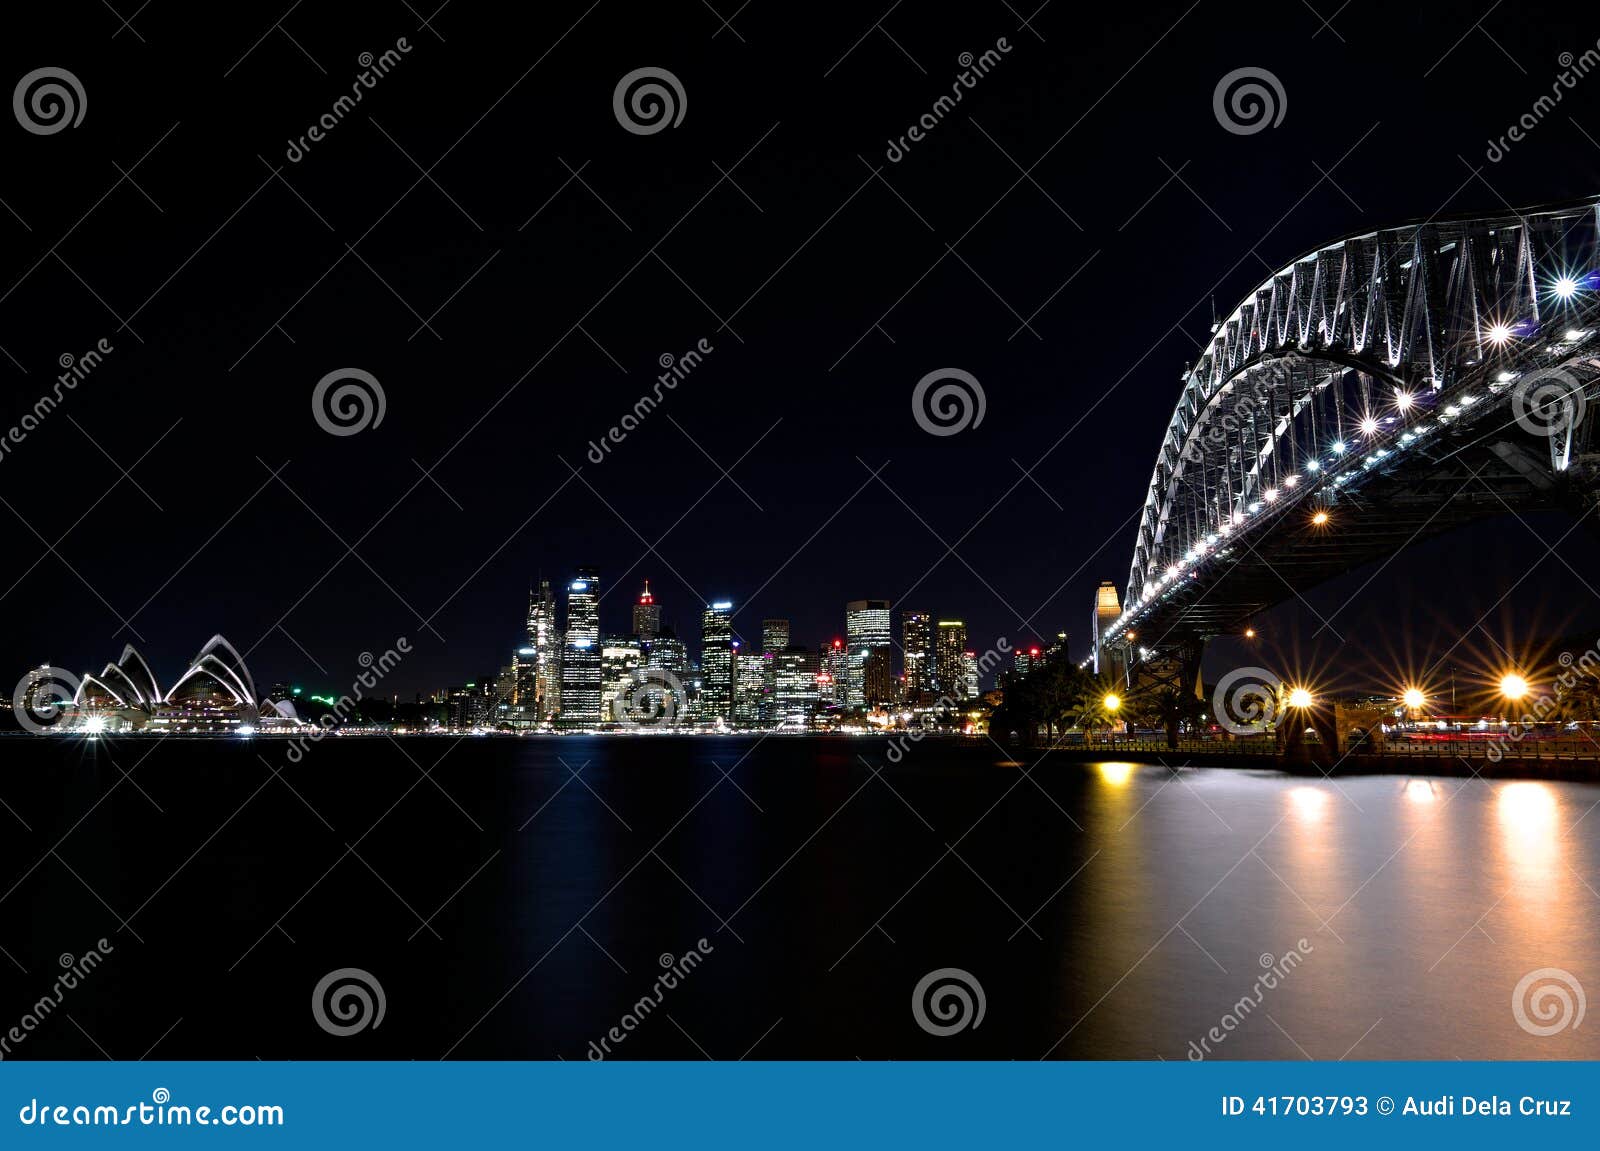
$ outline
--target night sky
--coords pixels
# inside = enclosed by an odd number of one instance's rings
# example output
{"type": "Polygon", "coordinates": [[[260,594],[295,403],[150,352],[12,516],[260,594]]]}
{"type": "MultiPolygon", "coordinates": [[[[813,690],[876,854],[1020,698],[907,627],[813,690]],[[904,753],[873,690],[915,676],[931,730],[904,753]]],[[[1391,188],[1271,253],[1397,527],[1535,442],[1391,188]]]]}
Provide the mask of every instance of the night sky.
{"type": "MultiPolygon", "coordinates": [[[[94,671],[131,639],[166,682],[214,631],[244,650],[257,679],[348,685],[361,652],[415,644],[389,686],[404,695],[484,675],[520,643],[529,582],[599,567],[604,631],[621,631],[645,577],[676,628],[696,645],[703,603],[732,598],[746,638],[770,615],[792,618],[796,643],[841,634],[846,600],[871,597],[967,620],[975,648],[1069,630],[1081,655],[1095,586],[1124,583],[1155,450],[1215,310],[1224,315],[1273,268],[1342,234],[1445,212],[1500,209],[1600,193],[1600,72],[1590,74],[1497,164],[1484,153],[1600,34],[1592,5],[1476,7],[1317,0],[1307,3],[1079,6],[993,3],[884,5],[449,3],[426,26],[409,3],[208,6],[87,0],[10,13],[1,53],[7,87],[41,66],[71,71],[87,99],[81,123],[47,135],[0,121],[0,372],[7,428],[51,391],[60,359],[109,342],[106,359],[0,459],[5,675],[43,662],[94,671]],[[916,382],[942,367],[971,372],[986,394],[982,425],[942,438],[921,430],[910,407],[916,382]],[[328,435],[312,417],[313,388],[340,367],[372,373],[386,397],[382,422],[351,436],[328,435]],[[1217,81],[1242,66],[1272,71],[1287,95],[1281,123],[1251,135],[1226,132],[1212,109],[1217,81]],[[645,66],[672,72],[684,90],[682,121],[648,135],[623,130],[612,103],[619,79],[645,66]],[[585,458],[662,371],[703,339],[712,350],[600,463],[585,458]],[[885,152],[1001,37],[1010,50],[896,163],[885,152]],[[410,49],[296,162],[285,153],[401,37],[410,49]]],[[[1272,658],[1345,673],[1450,646],[1480,618],[1501,643],[1600,625],[1590,579],[1600,548],[1580,529],[1512,595],[1494,604],[1570,523],[1547,515],[1487,522],[1309,595],[1339,635],[1294,601],[1260,625],[1272,658]]]]}

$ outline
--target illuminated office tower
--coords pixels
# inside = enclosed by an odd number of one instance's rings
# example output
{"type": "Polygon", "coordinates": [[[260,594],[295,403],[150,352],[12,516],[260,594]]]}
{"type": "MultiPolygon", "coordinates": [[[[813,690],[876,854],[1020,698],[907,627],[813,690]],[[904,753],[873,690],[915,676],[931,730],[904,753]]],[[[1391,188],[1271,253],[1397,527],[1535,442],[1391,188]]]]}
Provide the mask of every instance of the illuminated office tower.
{"type": "Polygon", "coordinates": [[[559,722],[562,727],[571,730],[593,729],[601,722],[601,651],[598,615],[600,584],[597,569],[579,568],[567,588],[566,630],[561,663],[561,709],[559,722]]]}
{"type": "Polygon", "coordinates": [[[904,682],[906,699],[914,703],[935,695],[935,653],[932,616],[925,611],[903,610],[902,615],[902,640],[904,667],[904,682]]]}
{"type": "Polygon", "coordinates": [[[791,634],[790,621],[786,619],[771,618],[762,620],[762,653],[778,653],[789,646],[791,634]]]}
{"type": "Polygon", "coordinates": [[[633,633],[643,644],[648,644],[660,633],[661,617],[661,609],[650,591],[647,579],[642,594],[633,607],[632,619],[633,633]]]}
{"type": "Polygon", "coordinates": [[[844,707],[846,698],[848,675],[848,654],[842,639],[836,638],[829,644],[823,644],[819,660],[819,707],[844,707]]]}
{"type": "Polygon", "coordinates": [[[770,656],[774,666],[774,680],[773,721],[776,726],[788,730],[810,729],[819,704],[822,682],[818,653],[804,647],[786,647],[770,656]]]}
{"type": "Polygon", "coordinates": [[[1032,644],[1026,647],[1017,649],[1014,653],[1014,659],[1013,670],[1017,676],[1025,676],[1040,665],[1042,653],[1040,647],[1036,644],[1032,644]]]}
{"type": "Polygon", "coordinates": [[[537,721],[547,723],[552,721],[560,708],[561,654],[561,636],[558,625],[555,600],[548,580],[540,579],[537,592],[531,592],[528,615],[528,652],[534,680],[531,699],[526,702],[533,707],[537,721]]]}
{"type": "Polygon", "coordinates": [[[852,709],[862,709],[891,699],[893,694],[892,675],[889,659],[892,642],[890,604],[887,600],[866,599],[848,602],[846,606],[846,641],[848,652],[848,674],[845,705],[852,709]]]}
{"type": "Polygon", "coordinates": [[[981,694],[981,680],[979,663],[977,653],[970,651],[964,651],[961,657],[961,689],[955,698],[961,701],[970,701],[978,699],[981,694]]]}
{"type": "Polygon", "coordinates": [[[734,646],[731,622],[734,607],[731,601],[718,601],[708,605],[703,615],[701,657],[701,687],[698,699],[698,721],[710,727],[720,721],[726,723],[732,720],[734,672],[734,646]]]}
{"type": "Polygon", "coordinates": [[[645,667],[667,671],[682,681],[689,676],[691,668],[686,647],[671,626],[662,628],[649,644],[645,656],[645,667]]]}
{"type": "Polygon", "coordinates": [[[641,652],[638,640],[625,637],[607,637],[601,649],[601,722],[606,723],[628,722],[629,716],[629,695],[637,683],[636,674],[641,665],[641,652]]]}
{"type": "Polygon", "coordinates": [[[736,727],[746,729],[766,726],[772,713],[770,690],[771,692],[773,658],[770,653],[747,652],[735,641],[735,671],[733,703],[733,720],[736,727]]]}
{"type": "Polygon", "coordinates": [[[963,656],[966,649],[967,629],[963,620],[939,620],[937,624],[935,666],[936,690],[954,700],[961,698],[964,681],[963,656]]]}

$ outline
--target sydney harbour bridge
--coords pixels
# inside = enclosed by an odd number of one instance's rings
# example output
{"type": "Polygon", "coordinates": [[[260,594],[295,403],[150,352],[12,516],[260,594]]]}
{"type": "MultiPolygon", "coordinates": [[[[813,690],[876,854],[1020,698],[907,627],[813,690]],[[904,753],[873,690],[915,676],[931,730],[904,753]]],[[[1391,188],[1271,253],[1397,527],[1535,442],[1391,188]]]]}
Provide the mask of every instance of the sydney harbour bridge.
{"type": "Polygon", "coordinates": [[[1434,218],[1346,237],[1299,257],[1263,281],[1220,323],[1197,361],[1188,370],[1155,462],[1121,603],[1097,605],[1093,659],[1103,672],[1195,691],[1204,641],[1244,630],[1253,615],[1339,574],[1477,518],[1554,506],[1586,518],[1600,500],[1600,449],[1585,411],[1600,389],[1600,201],[1596,198],[1498,214],[1434,218]]]}

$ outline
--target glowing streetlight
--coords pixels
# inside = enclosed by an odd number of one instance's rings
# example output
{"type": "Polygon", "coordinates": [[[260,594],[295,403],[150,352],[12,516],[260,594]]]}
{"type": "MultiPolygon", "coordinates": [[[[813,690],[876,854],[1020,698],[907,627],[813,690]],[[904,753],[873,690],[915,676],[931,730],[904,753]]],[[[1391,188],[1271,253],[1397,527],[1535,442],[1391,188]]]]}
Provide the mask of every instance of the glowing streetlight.
{"type": "Polygon", "coordinates": [[[1404,705],[1413,712],[1420,710],[1426,705],[1426,696],[1421,690],[1415,687],[1405,689],[1402,697],[1404,705]]]}
{"type": "Polygon", "coordinates": [[[1497,345],[1504,345],[1511,337],[1512,333],[1510,327],[1504,324],[1495,324],[1489,329],[1488,336],[1490,341],[1497,345]]]}
{"type": "Polygon", "coordinates": [[[1114,693],[1108,693],[1104,698],[1102,702],[1105,709],[1108,713],[1114,713],[1120,709],[1122,701],[1118,695],[1114,693]]]}
{"type": "Polygon", "coordinates": [[[1325,526],[1329,521],[1329,514],[1324,510],[1318,510],[1312,515],[1311,522],[1317,526],[1325,526]]]}
{"type": "Polygon", "coordinates": [[[1287,701],[1289,706],[1298,709],[1303,710],[1311,707],[1315,701],[1311,692],[1303,687],[1294,687],[1288,694],[1287,701]]]}
{"type": "Polygon", "coordinates": [[[1529,686],[1525,678],[1519,674],[1511,673],[1502,677],[1499,683],[1500,693],[1508,700],[1515,702],[1520,700],[1528,694],[1529,686]]]}
{"type": "Polygon", "coordinates": [[[1246,628],[1244,632],[1244,637],[1247,639],[1251,639],[1255,638],[1256,634],[1255,630],[1252,628],[1246,628]]]}

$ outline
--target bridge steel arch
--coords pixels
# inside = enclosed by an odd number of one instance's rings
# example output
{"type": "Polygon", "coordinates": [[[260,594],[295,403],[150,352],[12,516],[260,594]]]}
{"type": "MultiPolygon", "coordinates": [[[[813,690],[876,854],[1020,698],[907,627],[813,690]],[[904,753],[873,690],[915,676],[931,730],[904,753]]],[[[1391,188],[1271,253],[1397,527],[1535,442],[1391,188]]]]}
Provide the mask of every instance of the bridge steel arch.
{"type": "Polygon", "coordinates": [[[1125,669],[1182,648],[1185,678],[1197,673],[1198,645],[1317,582],[1471,518],[1541,504],[1586,508],[1595,498],[1600,461],[1589,452],[1596,416],[1582,420],[1600,375],[1600,197],[1495,215],[1439,217],[1346,237],[1294,259],[1263,281],[1213,330],[1211,341],[1182,379],[1181,393],[1159,447],[1134,545],[1121,615],[1097,635],[1096,661],[1108,643],[1125,669]],[[1337,541],[1309,523],[1316,510],[1359,508],[1362,525],[1342,525],[1337,541]]]}

